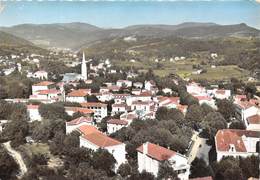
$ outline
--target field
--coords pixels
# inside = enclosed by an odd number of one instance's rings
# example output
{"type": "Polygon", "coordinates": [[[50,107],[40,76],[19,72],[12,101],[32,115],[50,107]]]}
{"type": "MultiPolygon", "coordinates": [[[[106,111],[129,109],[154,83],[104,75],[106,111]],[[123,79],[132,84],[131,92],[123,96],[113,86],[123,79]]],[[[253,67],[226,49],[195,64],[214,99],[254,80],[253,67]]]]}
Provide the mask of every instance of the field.
{"type": "Polygon", "coordinates": [[[197,79],[218,80],[226,80],[232,78],[232,77],[244,80],[246,80],[249,75],[248,71],[244,69],[242,69],[235,65],[220,66],[216,66],[215,68],[210,67],[212,66],[206,65],[202,66],[203,69],[206,69],[207,72],[200,74],[192,74],[197,70],[193,69],[193,65],[195,65],[200,64],[202,60],[194,59],[187,59],[182,61],[177,61],[171,62],[168,60],[163,61],[158,63],[153,61],[140,62],[140,61],[133,62],[125,61],[120,61],[114,62],[117,66],[122,67],[136,68],[141,72],[145,72],[149,69],[152,69],[155,74],[161,77],[163,77],[173,73],[177,74],[183,78],[197,79]]]}

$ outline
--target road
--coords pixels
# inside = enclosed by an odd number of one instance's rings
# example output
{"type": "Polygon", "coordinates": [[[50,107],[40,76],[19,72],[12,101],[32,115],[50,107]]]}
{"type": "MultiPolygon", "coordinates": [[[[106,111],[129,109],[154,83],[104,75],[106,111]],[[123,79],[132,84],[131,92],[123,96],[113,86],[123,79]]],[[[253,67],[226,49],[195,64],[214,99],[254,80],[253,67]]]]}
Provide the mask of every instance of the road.
{"type": "Polygon", "coordinates": [[[27,168],[20,153],[13,149],[10,144],[10,140],[9,142],[3,143],[3,144],[5,148],[11,156],[12,156],[19,166],[20,172],[17,176],[19,178],[20,178],[27,172],[27,168]]]}
{"type": "Polygon", "coordinates": [[[188,155],[188,162],[191,163],[196,157],[204,159],[204,160],[207,164],[209,163],[208,154],[209,150],[210,152],[211,146],[208,146],[206,143],[207,140],[198,136],[198,133],[194,133],[192,137],[193,144],[188,155]]]}

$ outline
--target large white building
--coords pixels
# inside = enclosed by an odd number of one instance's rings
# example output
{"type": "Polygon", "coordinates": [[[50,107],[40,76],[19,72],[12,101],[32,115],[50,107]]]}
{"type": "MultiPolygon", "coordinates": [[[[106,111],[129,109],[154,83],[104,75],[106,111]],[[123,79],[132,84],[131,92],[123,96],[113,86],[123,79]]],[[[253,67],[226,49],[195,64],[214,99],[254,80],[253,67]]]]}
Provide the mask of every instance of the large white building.
{"type": "Polygon", "coordinates": [[[94,125],[94,122],[92,117],[85,117],[81,116],[81,117],[75,119],[68,122],[66,122],[66,134],[68,134],[78,129],[80,126],[85,125],[94,125]]]}
{"type": "Polygon", "coordinates": [[[138,171],[141,172],[145,170],[146,171],[153,174],[155,176],[159,175],[158,174],[160,163],[167,161],[169,162],[171,167],[177,172],[178,176],[181,180],[187,180],[189,179],[190,169],[190,164],[189,166],[187,157],[169,149],[160,146],[152,143],[147,142],[137,148],[138,154],[138,171]]]}
{"type": "Polygon", "coordinates": [[[237,157],[247,157],[253,155],[259,156],[259,150],[260,146],[259,141],[260,143],[260,132],[258,131],[239,130],[231,129],[224,129],[218,131],[215,137],[216,150],[217,154],[217,161],[219,161],[224,157],[230,156],[237,157]]]}
{"type": "Polygon", "coordinates": [[[107,106],[107,104],[98,102],[88,102],[84,103],[81,103],[82,107],[84,107],[88,109],[90,109],[94,111],[94,119],[99,122],[105,117],[108,115],[107,106]]]}
{"type": "Polygon", "coordinates": [[[79,90],[74,90],[66,95],[66,101],[69,102],[75,102],[80,103],[87,102],[87,96],[91,94],[91,90],[89,89],[77,89],[79,90]]]}
{"type": "Polygon", "coordinates": [[[53,82],[47,81],[43,81],[41,82],[40,82],[36,84],[32,85],[32,93],[33,95],[38,93],[37,92],[37,91],[44,90],[52,89],[55,88],[55,83],[53,82]]]}
{"type": "Polygon", "coordinates": [[[126,157],[125,144],[109,137],[104,134],[96,129],[95,127],[91,126],[84,125],[84,126],[79,127],[79,130],[82,135],[81,137],[80,135],[80,147],[85,147],[89,149],[91,149],[95,151],[99,149],[99,148],[104,149],[105,149],[110,153],[112,154],[116,161],[115,169],[116,171],[121,164],[126,162],[126,157]]]}

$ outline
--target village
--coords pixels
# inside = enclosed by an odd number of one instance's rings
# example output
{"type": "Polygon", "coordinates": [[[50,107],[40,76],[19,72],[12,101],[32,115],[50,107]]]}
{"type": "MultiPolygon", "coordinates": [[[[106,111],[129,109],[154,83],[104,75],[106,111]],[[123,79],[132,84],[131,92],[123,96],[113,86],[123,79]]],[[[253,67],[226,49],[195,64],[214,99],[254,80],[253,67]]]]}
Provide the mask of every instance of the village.
{"type": "MultiPolygon", "coordinates": [[[[137,81],[140,74],[132,72],[126,72],[125,78],[113,81],[103,82],[101,86],[93,89],[93,84],[97,83],[95,79],[101,71],[109,76],[124,72],[116,70],[108,59],[94,66],[91,59],[86,60],[84,52],[82,56],[70,55],[70,57],[79,60],[67,65],[73,68],[80,65],[80,73],[71,72],[63,74],[60,81],[51,81],[50,74],[47,69],[39,69],[39,60],[37,55],[31,55],[32,60],[28,58],[28,62],[36,64],[35,72],[27,71],[27,78],[34,78],[37,83],[32,84],[30,98],[4,98],[5,103],[25,105],[28,123],[42,122],[56,110],[51,105],[61,103],[63,110],[61,115],[69,117],[63,122],[66,136],[78,132],[79,146],[94,151],[101,149],[106,150],[115,159],[115,164],[111,171],[121,176],[120,169],[134,159],[136,162],[139,173],[147,172],[156,177],[186,180],[194,178],[206,177],[208,179],[214,179],[209,172],[200,176],[196,174],[193,162],[199,159],[208,166],[212,160],[211,152],[215,152],[215,161],[220,162],[227,157],[246,158],[259,155],[260,139],[260,98],[255,95],[243,93],[236,94],[233,90],[217,86],[205,87],[195,81],[186,81],[179,77],[168,77],[164,85],[158,85],[153,77],[152,73],[143,81],[137,81]],[[175,132],[177,137],[183,138],[185,135],[186,141],[169,144],[162,139],[158,141],[145,136],[131,152],[137,154],[132,157],[129,153],[129,141],[135,141],[127,135],[128,130],[136,126],[154,126],[155,121],[164,121],[168,118],[186,122],[174,122],[178,125],[177,131],[184,131],[179,134],[175,132]],[[161,177],[162,165],[168,161],[167,167],[174,173],[174,178],[170,176],[161,177]],[[120,133],[126,133],[124,138],[119,138],[120,133]],[[183,143],[182,147],[178,148],[178,143],[183,143]]],[[[9,64],[10,69],[3,69],[2,73],[7,76],[15,71],[22,72],[21,62],[16,64],[9,64]]],[[[1,137],[4,137],[10,123],[11,119],[2,119],[0,125],[1,137]]],[[[33,138],[33,136],[26,136],[26,143],[39,143],[42,141],[33,138]]]]}

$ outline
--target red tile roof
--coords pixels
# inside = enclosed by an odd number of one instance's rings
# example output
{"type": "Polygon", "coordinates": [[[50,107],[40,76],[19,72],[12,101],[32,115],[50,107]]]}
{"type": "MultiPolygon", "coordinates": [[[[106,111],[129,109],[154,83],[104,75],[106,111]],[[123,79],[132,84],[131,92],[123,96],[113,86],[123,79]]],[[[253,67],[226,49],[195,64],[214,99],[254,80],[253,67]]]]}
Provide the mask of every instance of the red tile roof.
{"type": "Polygon", "coordinates": [[[83,138],[96,145],[101,148],[122,144],[122,142],[116,140],[109,137],[105,135],[100,132],[94,132],[96,133],[91,133],[83,136],[83,138]]]}
{"type": "Polygon", "coordinates": [[[90,114],[94,113],[94,111],[90,109],[77,107],[65,107],[65,110],[68,111],[78,112],[86,114],[90,114]]]}
{"type": "Polygon", "coordinates": [[[93,126],[88,125],[84,125],[79,127],[79,131],[84,135],[82,137],[88,141],[96,145],[101,148],[117,145],[122,144],[122,142],[118,141],[107,136],[101,132],[97,130],[97,128],[93,126]]]}
{"type": "Polygon", "coordinates": [[[31,105],[27,105],[27,109],[38,109],[39,107],[39,105],[35,105],[29,104],[31,105]]]}
{"type": "Polygon", "coordinates": [[[242,139],[242,137],[243,135],[247,137],[260,137],[260,132],[254,131],[241,130],[229,129],[224,129],[218,131],[215,137],[216,143],[216,149],[219,151],[229,151],[230,147],[231,144],[235,146],[235,150],[238,152],[247,152],[246,148],[242,139]]]}
{"type": "Polygon", "coordinates": [[[54,82],[47,81],[43,81],[41,82],[40,82],[36,84],[32,85],[35,86],[47,86],[55,84],[54,82]]]}
{"type": "Polygon", "coordinates": [[[108,124],[112,124],[121,125],[126,125],[129,123],[127,121],[118,119],[111,119],[107,121],[108,124]]]}
{"type": "Polygon", "coordinates": [[[41,90],[37,91],[39,95],[45,95],[52,94],[56,94],[60,93],[60,91],[55,89],[50,89],[46,90],[41,90]]]}
{"type": "MultiPolygon", "coordinates": [[[[147,155],[159,161],[162,161],[167,160],[176,154],[176,152],[166,148],[160,146],[155,144],[151,143],[148,142],[148,148],[147,155]]],[[[140,152],[143,153],[143,150],[144,144],[142,145],[136,149],[140,152]]]]}
{"type": "Polygon", "coordinates": [[[89,93],[90,95],[90,90],[88,89],[77,89],[79,90],[74,90],[67,95],[69,97],[84,97],[88,95],[89,93]]]}
{"type": "Polygon", "coordinates": [[[86,135],[94,133],[99,133],[98,129],[94,126],[90,125],[83,125],[79,127],[78,130],[84,135],[86,135]]]}
{"type": "Polygon", "coordinates": [[[98,102],[84,102],[86,103],[81,103],[81,106],[86,107],[107,107],[107,104],[98,102]]]}
{"type": "Polygon", "coordinates": [[[67,125],[78,125],[85,122],[88,123],[92,123],[93,121],[93,119],[89,117],[82,117],[84,116],[80,117],[76,119],[72,120],[68,122],[67,121],[67,125]]]}
{"type": "Polygon", "coordinates": [[[249,124],[260,124],[260,115],[255,115],[248,117],[247,120],[249,124]]]}

